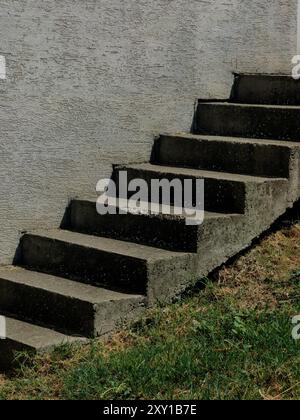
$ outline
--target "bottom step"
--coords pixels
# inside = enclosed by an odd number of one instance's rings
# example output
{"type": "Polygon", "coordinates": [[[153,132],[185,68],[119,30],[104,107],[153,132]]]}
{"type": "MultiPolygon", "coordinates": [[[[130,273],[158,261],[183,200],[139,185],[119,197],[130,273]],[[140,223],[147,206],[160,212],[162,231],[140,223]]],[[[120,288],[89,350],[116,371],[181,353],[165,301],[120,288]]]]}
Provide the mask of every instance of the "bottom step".
{"type": "Polygon", "coordinates": [[[0,312],[12,315],[13,317],[49,327],[62,332],[81,336],[92,337],[103,335],[112,331],[117,325],[138,315],[145,307],[145,296],[125,294],[76,282],[70,280],[12,266],[0,268],[0,312]]]}
{"type": "Polygon", "coordinates": [[[15,357],[15,352],[29,351],[34,353],[47,351],[65,343],[84,342],[87,340],[79,337],[73,337],[59,333],[55,331],[45,328],[7,317],[5,317],[6,321],[6,339],[0,339],[0,370],[3,371],[12,367],[15,357]]]}

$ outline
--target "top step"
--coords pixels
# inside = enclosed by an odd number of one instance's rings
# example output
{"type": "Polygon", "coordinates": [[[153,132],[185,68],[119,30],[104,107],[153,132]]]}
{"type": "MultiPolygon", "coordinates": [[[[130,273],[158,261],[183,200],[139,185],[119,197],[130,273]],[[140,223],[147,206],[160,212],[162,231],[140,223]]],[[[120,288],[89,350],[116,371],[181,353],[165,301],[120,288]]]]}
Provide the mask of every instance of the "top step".
{"type": "Polygon", "coordinates": [[[283,75],[260,75],[250,74],[248,75],[235,75],[235,78],[230,100],[235,103],[259,104],[274,105],[300,105],[300,80],[296,81],[291,76],[283,75]]]}

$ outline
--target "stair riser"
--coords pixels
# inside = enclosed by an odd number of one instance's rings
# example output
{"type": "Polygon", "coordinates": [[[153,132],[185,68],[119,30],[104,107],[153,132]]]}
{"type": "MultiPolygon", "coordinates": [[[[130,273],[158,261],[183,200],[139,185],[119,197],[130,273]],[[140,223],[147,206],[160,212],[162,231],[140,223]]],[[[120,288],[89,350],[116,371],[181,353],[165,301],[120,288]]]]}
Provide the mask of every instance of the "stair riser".
{"type": "Polygon", "coordinates": [[[237,103],[259,104],[282,105],[300,105],[300,82],[295,80],[291,77],[281,76],[247,75],[237,75],[235,78],[234,84],[231,96],[231,101],[237,103]]]}
{"type": "MultiPolygon", "coordinates": [[[[226,213],[244,213],[245,209],[245,184],[242,182],[206,178],[204,187],[205,189],[204,206],[206,211],[226,213]]],[[[177,178],[183,183],[185,179],[191,179],[196,180],[196,177],[189,177],[185,178],[184,176],[167,173],[160,173],[160,174],[149,171],[134,169],[128,169],[119,167],[115,169],[113,176],[114,180],[118,183],[118,171],[127,171],[127,177],[128,183],[137,178],[145,180],[147,183],[149,192],[148,201],[151,201],[151,182],[154,178],[160,180],[165,179],[171,181],[177,178]]],[[[165,204],[169,204],[174,205],[174,200],[171,194],[171,203],[162,203],[165,204]]]]}
{"type": "Polygon", "coordinates": [[[266,139],[300,141],[300,109],[256,107],[243,107],[231,105],[223,105],[199,103],[195,118],[194,133],[199,134],[240,137],[257,138],[266,139]]]}
{"type": "Polygon", "coordinates": [[[145,261],[133,258],[73,244],[58,240],[27,234],[22,238],[21,245],[21,265],[28,267],[47,273],[94,285],[104,286],[112,289],[141,294],[145,293],[147,282],[147,266],[145,261]]]}
{"type": "Polygon", "coordinates": [[[185,220],[179,219],[173,220],[161,217],[153,217],[146,215],[122,214],[115,214],[99,215],[96,209],[96,204],[92,202],[86,201],[75,200],[71,202],[70,211],[70,229],[78,232],[94,234],[115,239],[130,241],[137,243],[178,251],[196,252],[197,248],[197,228],[193,226],[186,227],[185,220]]]}
{"type": "Polygon", "coordinates": [[[37,323],[53,327],[60,330],[74,334],[89,336],[94,336],[94,324],[95,312],[92,304],[69,297],[62,296],[48,291],[0,279],[0,309],[9,314],[20,317],[24,320],[31,320],[37,323]]]}
{"type": "Polygon", "coordinates": [[[155,163],[163,165],[169,165],[219,171],[230,172],[234,171],[234,173],[269,177],[288,177],[291,152],[289,147],[256,144],[242,141],[240,143],[225,141],[186,138],[171,136],[161,136],[156,143],[156,156],[155,163]]]}
{"type": "Polygon", "coordinates": [[[46,325],[53,328],[57,331],[62,331],[66,333],[80,335],[87,337],[93,337],[105,334],[113,330],[117,324],[121,322],[129,316],[133,317],[142,311],[144,304],[143,298],[136,298],[134,297],[122,300],[109,301],[97,304],[58,294],[42,289],[2,279],[0,279],[0,310],[5,313],[42,325],[46,325]]]}

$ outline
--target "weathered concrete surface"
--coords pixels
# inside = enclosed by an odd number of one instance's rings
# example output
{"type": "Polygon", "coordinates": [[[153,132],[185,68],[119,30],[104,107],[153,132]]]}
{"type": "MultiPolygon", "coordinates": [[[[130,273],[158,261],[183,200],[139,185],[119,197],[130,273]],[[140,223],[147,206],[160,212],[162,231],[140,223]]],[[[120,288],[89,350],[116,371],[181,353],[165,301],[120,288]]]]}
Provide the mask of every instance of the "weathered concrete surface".
{"type": "MultiPolygon", "coordinates": [[[[69,223],[64,227],[74,231],[86,233],[143,244],[176,251],[196,252],[197,248],[197,234],[198,230],[196,226],[191,226],[186,230],[186,220],[184,216],[174,215],[174,210],[172,215],[154,214],[133,214],[129,212],[125,214],[120,211],[119,207],[114,207],[110,206],[110,213],[102,216],[101,217],[97,211],[95,200],[83,200],[77,199],[71,201],[69,223]]],[[[228,217],[225,215],[218,215],[217,217],[228,217]]],[[[212,213],[208,217],[215,217],[212,213]]]]}
{"type": "MultiPolygon", "coordinates": [[[[171,207],[171,214],[150,214],[134,213],[120,214],[119,207],[111,208],[112,213],[100,216],[96,208],[96,204],[95,200],[84,200],[76,199],[71,202],[70,209],[70,219],[68,224],[64,226],[67,229],[74,231],[137,243],[175,251],[196,252],[198,248],[199,226],[186,226],[186,217],[183,215],[174,214],[174,209],[171,207]]],[[[220,222],[220,227],[224,220],[230,220],[240,215],[216,213],[205,211],[205,218],[204,229],[211,220],[220,222]]]]}
{"type": "Polygon", "coordinates": [[[291,156],[294,150],[299,150],[299,144],[291,142],[282,142],[250,139],[230,137],[218,137],[183,133],[171,135],[169,134],[161,135],[156,141],[155,146],[154,161],[160,165],[164,164],[183,167],[187,167],[228,172],[234,171],[236,173],[266,177],[283,177],[288,178],[290,173],[290,162],[291,156]]]}
{"type": "Polygon", "coordinates": [[[297,201],[300,195],[300,142],[260,139],[255,139],[231,137],[208,136],[185,133],[179,134],[171,135],[161,135],[155,143],[155,150],[153,154],[153,163],[166,164],[182,167],[200,168],[209,170],[225,172],[233,172],[236,174],[244,174],[253,175],[261,177],[276,177],[289,179],[288,190],[288,198],[289,204],[297,201]]]}
{"type": "Polygon", "coordinates": [[[190,255],[137,244],[61,230],[42,231],[24,235],[21,243],[22,257],[20,263],[25,266],[77,281],[135,294],[146,294],[148,285],[152,278],[159,276],[163,278],[168,276],[174,265],[174,261],[185,260],[190,255]],[[161,261],[165,263],[161,270],[161,261]]]}
{"type": "MultiPolygon", "coordinates": [[[[151,198],[151,182],[154,178],[159,180],[166,179],[170,181],[176,178],[182,180],[183,183],[185,179],[203,179],[205,188],[204,201],[204,206],[207,211],[226,213],[234,213],[243,214],[246,209],[247,188],[259,189],[259,187],[267,182],[274,183],[283,181],[281,178],[269,180],[268,178],[263,177],[243,175],[234,173],[228,173],[198,169],[166,166],[155,164],[137,164],[115,167],[116,174],[119,171],[127,171],[128,182],[136,178],[142,179],[146,181],[149,187],[149,201],[151,198]]],[[[119,177],[115,176],[116,180],[119,177]]]]}
{"type": "Polygon", "coordinates": [[[260,104],[287,105],[300,105],[300,81],[292,78],[288,78],[282,75],[253,75],[235,75],[234,85],[230,97],[231,101],[237,103],[260,104]]]}
{"type": "Polygon", "coordinates": [[[100,336],[112,331],[119,324],[127,320],[126,316],[133,317],[137,316],[145,306],[145,297],[120,293],[105,289],[91,286],[45,274],[16,267],[0,269],[0,306],[2,312],[13,314],[23,319],[51,327],[70,334],[88,337],[100,336]]]}
{"type": "Polygon", "coordinates": [[[57,227],[60,222],[69,199],[78,195],[91,195],[99,178],[110,175],[112,163],[140,162],[148,160],[154,135],[164,132],[188,131],[193,113],[193,104],[197,98],[227,98],[231,89],[232,71],[245,72],[290,73],[290,59],[295,54],[296,36],[296,0],[253,0],[230,0],[225,2],[220,0],[172,0],[63,0],[0,0],[0,53],[6,56],[8,80],[0,82],[1,159],[0,172],[1,189],[0,196],[0,263],[11,262],[21,231],[39,227],[57,227]]]}
{"type": "Polygon", "coordinates": [[[221,136],[231,136],[266,139],[290,140],[295,142],[300,141],[300,110],[299,106],[276,105],[265,105],[235,104],[228,102],[200,102],[197,108],[193,132],[203,134],[221,136]]]}

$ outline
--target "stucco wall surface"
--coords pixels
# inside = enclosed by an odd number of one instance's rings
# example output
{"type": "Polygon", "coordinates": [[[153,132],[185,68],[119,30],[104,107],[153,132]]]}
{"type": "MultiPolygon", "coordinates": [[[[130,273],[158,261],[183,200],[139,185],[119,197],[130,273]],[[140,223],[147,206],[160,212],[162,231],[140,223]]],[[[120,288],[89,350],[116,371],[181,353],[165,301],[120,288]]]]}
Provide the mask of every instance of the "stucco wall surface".
{"type": "Polygon", "coordinates": [[[228,98],[233,72],[290,72],[290,61],[296,50],[296,0],[47,0],[0,0],[0,54],[5,55],[7,62],[7,80],[0,83],[0,264],[9,263],[13,257],[21,232],[41,227],[50,228],[58,226],[70,197],[94,195],[96,182],[102,177],[110,175],[112,163],[148,161],[154,136],[161,132],[190,130],[196,98],[228,98]]]}

